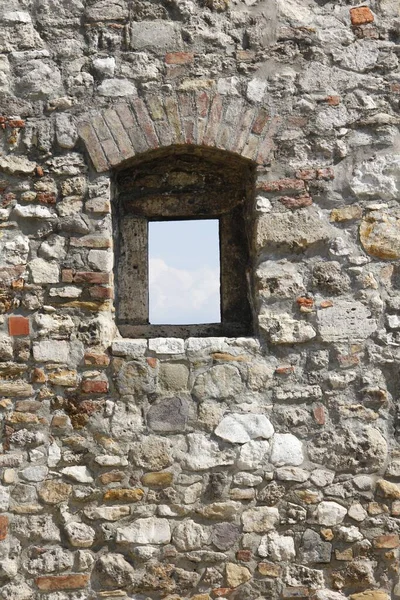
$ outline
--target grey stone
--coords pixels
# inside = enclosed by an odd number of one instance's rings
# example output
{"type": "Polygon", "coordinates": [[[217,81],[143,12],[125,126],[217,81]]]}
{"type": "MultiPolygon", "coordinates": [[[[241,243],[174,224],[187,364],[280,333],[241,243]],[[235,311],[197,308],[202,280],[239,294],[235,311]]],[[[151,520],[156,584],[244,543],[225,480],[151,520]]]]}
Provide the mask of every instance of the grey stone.
{"type": "Polygon", "coordinates": [[[173,533],[173,541],[179,550],[184,551],[189,551],[203,547],[207,542],[208,538],[208,534],[203,526],[191,520],[185,520],[176,526],[173,533]]]}
{"type": "Polygon", "coordinates": [[[171,532],[169,523],[167,519],[162,519],[154,517],[150,517],[148,518],[138,519],[133,523],[123,528],[117,529],[116,536],[116,542],[123,544],[131,543],[134,544],[165,544],[171,542],[171,532]]]}
{"type": "Polygon", "coordinates": [[[41,341],[33,344],[33,354],[34,358],[37,362],[41,362],[64,363],[68,361],[70,350],[70,345],[65,341],[41,341]]]}
{"type": "Polygon", "coordinates": [[[232,443],[244,443],[256,438],[269,438],[274,434],[274,429],[270,421],[264,415],[258,414],[245,414],[233,413],[224,417],[214,432],[217,436],[232,443]]]}
{"type": "Polygon", "coordinates": [[[132,22],[130,31],[131,39],[131,45],[134,50],[147,50],[159,52],[178,51],[182,46],[182,42],[178,24],[164,21],[142,21],[139,23],[132,22]]]}
{"type": "Polygon", "coordinates": [[[85,16],[90,21],[109,21],[107,20],[116,21],[127,18],[128,14],[128,7],[125,0],[98,0],[86,8],[85,16]]]}
{"type": "Polygon", "coordinates": [[[300,548],[300,560],[301,560],[307,563],[328,563],[331,561],[332,545],[331,543],[323,541],[318,533],[311,529],[306,529],[302,537],[302,540],[300,548]]]}
{"type": "Polygon", "coordinates": [[[192,392],[198,398],[205,398],[221,400],[237,398],[243,390],[243,385],[239,371],[236,367],[229,365],[216,365],[196,378],[192,392]]]}
{"type": "Polygon", "coordinates": [[[350,286],[350,278],[344,273],[342,271],[339,263],[335,261],[327,261],[325,262],[320,262],[315,265],[313,269],[313,284],[319,289],[328,294],[343,294],[349,290],[350,286]]]}
{"type": "Polygon", "coordinates": [[[304,461],[304,455],[301,441],[291,434],[275,434],[272,440],[271,447],[271,454],[270,459],[271,463],[277,466],[289,465],[298,466],[304,461]]]}
{"type": "Polygon", "coordinates": [[[131,97],[137,95],[136,87],[127,79],[122,79],[112,78],[110,79],[105,79],[98,88],[98,93],[103,96],[112,97],[122,97],[127,96],[131,97]]]}
{"type": "Polygon", "coordinates": [[[111,589],[126,588],[133,585],[135,578],[135,569],[121,554],[109,553],[99,557],[95,564],[93,575],[95,583],[95,587],[99,587],[102,589],[111,589]]]}
{"type": "Polygon", "coordinates": [[[304,321],[293,319],[289,314],[282,314],[267,313],[259,315],[259,325],[262,331],[266,333],[272,344],[289,344],[304,343],[313,339],[316,337],[316,332],[311,325],[304,321]]]}
{"type": "Polygon", "coordinates": [[[279,520],[279,512],[277,508],[273,507],[256,507],[243,511],[242,518],[243,530],[246,532],[262,533],[274,529],[279,520]]]}
{"type": "Polygon", "coordinates": [[[234,455],[231,450],[221,451],[217,443],[209,439],[204,435],[200,433],[192,433],[187,435],[188,451],[182,458],[186,468],[193,471],[209,469],[218,466],[234,464],[234,455]]]}
{"type": "Polygon", "coordinates": [[[323,501],[317,506],[316,513],[317,523],[328,526],[333,526],[338,524],[342,522],[347,513],[347,509],[341,505],[335,502],[323,501]]]}
{"type": "Polygon", "coordinates": [[[62,113],[56,116],[56,138],[58,143],[61,148],[72,149],[74,148],[78,140],[78,135],[77,130],[75,124],[75,120],[73,116],[67,113],[62,113]]]}
{"type": "Polygon", "coordinates": [[[13,349],[12,338],[6,335],[2,334],[0,334],[0,361],[8,361],[13,359],[13,349]]]}
{"type": "Polygon", "coordinates": [[[93,528],[86,524],[74,521],[70,521],[64,526],[64,530],[67,537],[71,545],[76,548],[88,548],[92,546],[94,542],[95,538],[95,532],[93,528]]]}
{"type": "Polygon", "coordinates": [[[293,537],[286,535],[281,535],[276,532],[272,532],[265,536],[261,540],[260,546],[258,548],[258,554],[263,557],[268,557],[275,561],[281,562],[292,561],[295,557],[296,553],[294,541],[293,537]]]}
{"type": "Polygon", "coordinates": [[[335,301],[333,306],[323,309],[318,310],[317,314],[318,320],[319,335],[323,341],[330,342],[363,341],[373,333],[377,328],[377,323],[372,317],[370,310],[360,302],[341,299],[335,301]]]}
{"type": "Polygon", "coordinates": [[[237,468],[245,470],[251,470],[265,467],[268,462],[270,453],[270,445],[268,441],[256,440],[252,440],[241,447],[236,463],[237,468]]]}
{"type": "Polygon", "coordinates": [[[188,400],[185,398],[173,397],[160,400],[151,406],[147,414],[147,422],[149,427],[156,432],[181,432],[185,431],[189,417],[193,411],[188,400]]]}
{"type": "Polygon", "coordinates": [[[333,230],[315,208],[310,207],[287,213],[279,213],[268,215],[262,215],[258,220],[256,228],[256,245],[259,250],[276,247],[285,248],[289,250],[304,250],[313,245],[329,240],[333,235],[333,230]]]}
{"type": "Polygon", "coordinates": [[[240,537],[240,530],[238,526],[234,524],[230,523],[220,523],[213,526],[212,539],[211,537],[212,542],[219,550],[223,551],[232,549],[240,537]]]}

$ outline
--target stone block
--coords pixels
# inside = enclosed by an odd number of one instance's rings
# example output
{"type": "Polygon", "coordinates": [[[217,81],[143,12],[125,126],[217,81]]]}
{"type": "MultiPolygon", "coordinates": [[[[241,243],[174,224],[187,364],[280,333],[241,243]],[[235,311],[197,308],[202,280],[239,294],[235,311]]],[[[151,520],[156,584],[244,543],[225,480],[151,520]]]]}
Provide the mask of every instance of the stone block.
{"type": "Polygon", "coordinates": [[[334,301],[332,306],[317,311],[317,316],[319,335],[324,342],[353,342],[362,341],[369,337],[377,328],[377,324],[370,311],[365,305],[358,301],[346,300],[339,299],[334,301]]]}
{"type": "Polygon", "coordinates": [[[47,340],[34,343],[33,348],[33,356],[36,362],[41,362],[64,363],[68,361],[70,353],[70,346],[68,342],[56,340],[50,341],[47,340]]]}
{"type": "Polygon", "coordinates": [[[148,50],[162,53],[171,52],[175,52],[182,47],[182,40],[178,24],[165,21],[151,21],[131,22],[130,34],[131,46],[133,50],[148,50]]]}

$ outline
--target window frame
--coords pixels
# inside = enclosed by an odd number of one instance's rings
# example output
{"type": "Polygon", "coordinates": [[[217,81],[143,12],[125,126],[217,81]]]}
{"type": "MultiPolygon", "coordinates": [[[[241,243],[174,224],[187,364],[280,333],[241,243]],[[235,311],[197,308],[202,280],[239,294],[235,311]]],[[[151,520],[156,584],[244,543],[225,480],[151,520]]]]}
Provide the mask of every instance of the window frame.
{"type": "MultiPolygon", "coordinates": [[[[233,337],[253,335],[253,322],[251,305],[250,253],[248,232],[249,224],[249,191],[253,195],[254,172],[250,161],[237,157],[226,165],[222,162],[219,168],[226,171],[227,181],[231,172],[238,178],[238,167],[243,173],[243,186],[237,186],[237,190],[228,184],[226,194],[222,193],[225,181],[221,180],[221,193],[208,194],[206,187],[202,192],[201,201],[194,203],[190,194],[185,190],[169,194],[174,200],[169,202],[167,193],[150,195],[129,181],[130,176],[133,180],[155,160],[161,161],[157,166],[162,165],[163,157],[151,158],[121,171],[116,180],[116,200],[114,206],[115,272],[115,286],[116,322],[122,336],[130,338],[177,337],[233,337]],[[200,219],[215,219],[219,221],[220,271],[220,296],[221,322],[200,324],[149,324],[148,225],[152,221],[201,220],[200,219]],[[131,186],[127,192],[121,184],[121,178],[131,186]],[[232,161],[237,168],[232,172],[232,161]]],[[[204,169],[204,157],[200,155],[198,164],[204,169]]],[[[178,152],[177,156],[185,155],[178,152]]]]}

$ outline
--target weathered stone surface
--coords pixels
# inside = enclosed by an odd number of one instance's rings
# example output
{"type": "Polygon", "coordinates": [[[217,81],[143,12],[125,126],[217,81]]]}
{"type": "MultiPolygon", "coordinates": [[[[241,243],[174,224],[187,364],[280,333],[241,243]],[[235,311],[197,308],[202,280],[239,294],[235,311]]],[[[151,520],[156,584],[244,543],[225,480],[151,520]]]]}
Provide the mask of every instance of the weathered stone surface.
{"type": "Polygon", "coordinates": [[[131,42],[133,50],[150,50],[160,52],[176,51],[180,49],[181,41],[179,30],[176,24],[163,21],[143,21],[140,23],[132,23],[131,28],[131,42]]]}
{"type": "Polygon", "coordinates": [[[233,464],[234,460],[234,452],[229,450],[221,451],[217,443],[208,439],[205,435],[198,433],[192,433],[187,436],[188,448],[188,452],[184,454],[183,461],[187,468],[194,471],[199,470],[203,470],[218,466],[233,464]]]}
{"type": "Polygon", "coordinates": [[[272,440],[270,461],[276,466],[291,465],[296,466],[302,464],[304,458],[302,444],[296,437],[291,434],[275,434],[272,440]]]}
{"type": "Polygon", "coordinates": [[[242,517],[243,528],[245,532],[249,532],[262,533],[274,529],[279,520],[279,512],[277,508],[273,507],[254,507],[243,512],[242,517]]]}
{"type": "Polygon", "coordinates": [[[226,416],[219,424],[214,433],[219,437],[232,443],[244,443],[256,438],[269,438],[274,434],[274,429],[271,423],[264,415],[256,414],[245,414],[233,413],[226,416]]]}
{"type": "Polygon", "coordinates": [[[385,260],[396,259],[400,258],[400,217],[396,214],[374,211],[364,218],[360,225],[360,240],[366,252],[372,256],[385,260]]]}
{"type": "Polygon", "coordinates": [[[256,231],[256,243],[257,249],[261,250],[266,247],[285,247],[289,249],[300,250],[304,250],[318,243],[325,242],[332,237],[332,232],[329,225],[313,206],[288,213],[278,213],[260,217],[257,224],[256,231]]]}
{"type": "Polygon", "coordinates": [[[154,436],[149,436],[139,443],[134,443],[132,446],[132,459],[135,464],[146,469],[153,470],[160,470],[168,466],[172,463],[170,443],[162,437],[154,436]]]}
{"type": "Polygon", "coordinates": [[[324,501],[319,504],[317,508],[316,513],[317,522],[322,525],[331,526],[337,525],[337,524],[342,522],[347,513],[347,509],[341,505],[335,502],[324,501]]]}
{"type": "Polygon", "coordinates": [[[273,560],[280,562],[290,561],[295,558],[296,552],[293,538],[289,536],[281,535],[275,532],[272,532],[261,539],[260,545],[258,548],[258,554],[263,557],[268,557],[273,560]]]}
{"type": "Polygon", "coordinates": [[[260,314],[259,321],[259,325],[262,331],[266,333],[272,344],[292,344],[308,342],[309,341],[316,337],[316,332],[311,325],[304,321],[294,319],[287,314],[282,314],[278,315],[270,313],[260,314]]]}
{"type": "Polygon", "coordinates": [[[212,542],[218,549],[223,551],[228,550],[233,547],[240,537],[240,530],[238,526],[231,523],[221,523],[213,526],[212,538],[212,542]]]}
{"type": "Polygon", "coordinates": [[[383,497],[392,499],[397,500],[395,499],[400,499],[400,485],[396,484],[397,483],[387,481],[382,479],[377,480],[377,485],[378,493],[383,497]]]}
{"type": "Polygon", "coordinates": [[[70,352],[70,348],[69,344],[65,341],[42,341],[33,344],[33,353],[34,359],[38,362],[42,362],[63,363],[68,361],[70,352]]]}
{"type": "Polygon", "coordinates": [[[366,591],[354,594],[353,593],[350,597],[351,600],[389,600],[389,596],[388,593],[382,590],[364,590],[366,591]]]}
{"type": "Polygon", "coordinates": [[[57,504],[61,502],[67,501],[72,491],[72,486],[66,483],[60,481],[54,480],[46,480],[43,484],[38,490],[39,496],[45,503],[50,504],[57,504]]]}
{"type": "Polygon", "coordinates": [[[203,526],[191,520],[186,520],[176,526],[173,533],[173,540],[179,550],[184,551],[190,551],[198,548],[202,549],[208,539],[208,535],[203,526]]]}
{"type": "Polygon", "coordinates": [[[71,521],[65,525],[64,529],[68,539],[70,543],[73,547],[80,548],[88,548],[92,546],[94,542],[95,538],[95,532],[93,528],[83,523],[71,521]]]}
{"type": "Polygon", "coordinates": [[[128,516],[130,513],[130,508],[127,506],[102,506],[98,507],[90,507],[85,510],[85,515],[88,519],[93,520],[117,521],[124,517],[128,516]]]}
{"type": "Polygon", "coordinates": [[[116,538],[117,543],[125,544],[129,543],[136,544],[165,544],[170,542],[171,538],[171,532],[169,523],[167,519],[162,519],[154,517],[147,518],[137,519],[133,524],[126,527],[117,529],[116,538]]]}
{"type": "Polygon", "coordinates": [[[245,583],[251,579],[251,574],[248,568],[238,565],[234,563],[227,563],[226,568],[226,580],[229,587],[235,588],[245,583]]]}
{"type": "Polygon", "coordinates": [[[303,535],[300,550],[300,556],[302,561],[312,563],[329,563],[331,559],[332,548],[332,544],[327,541],[323,541],[318,533],[311,529],[306,529],[303,535]]]}
{"type": "Polygon", "coordinates": [[[238,369],[231,365],[217,365],[197,377],[192,392],[198,398],[206,398],[222,400],[238,397],[242,391],[243,385],[238,369]]]}
{"type": "Polygon", "coordinates": [[[102,589],[111,589],[126,588],[134,584],[135,578],[135,571],[133,567],[121,554],[110,553],[100,557],[95,564],[92,576],[96,587],[100,587],[102,589]]]}
{"type": "Polygon", "coordinates": [[[86,466],[73,466],[71,467],[64,467],[61,471],[64,475],[73,480],[80,483],[93,483],[93,478],[90,472],[86,466]]]}
{"type": "Polygon", "coordinates": [[[22,398],[32,396],[34,393],[33,387],[29,384],[23,381],[15,381],[11,382],[5,381],[0,381],[0,396],[6,396],[22,398]]]}
{"type": "Polygon", "coordinates": [[[14,175],[18,174],[25,175],[29,175],[35,172],[36,167],[36,163],[31,161],[26,158],[22,156],[0,156],[0,171],[14,175]]]}
{"type": "Polygon", "coordinates": [[[360,341],[364,340],[372,334],[377,329],[377,323],[372,317],[371,312],[361,302],[344,300],[335,300],[332,306],[318,310],[318,319],[319,333],[323,341],[330,342],[360,341]]]}
{"type": "Polygon", "coordinates": [[[185,398],[173,397],[160,400],[151,406],[151,407],[147,414],[147,421],[150,428],[157,432],[183,432],[186,428],[188,420],[193,412],[190,402],[185,398]]]}
{"type": "Polygon", "coordinates": [[[261,468],[267,463],[270,455],[270,443],[266,441],[253,440],[244,444],[240,449],[236,464],[239,469],[249,470],[261,468]]]}
{"type": "Polygon", "coordinates": [[[122,489],[111,489],[106,492],[103,497],[104,501],[114,501],[135,502],[139,501],[143,497],[144,493],[142,489],[138,488],[128,489],[120,488],[122,489]]]}

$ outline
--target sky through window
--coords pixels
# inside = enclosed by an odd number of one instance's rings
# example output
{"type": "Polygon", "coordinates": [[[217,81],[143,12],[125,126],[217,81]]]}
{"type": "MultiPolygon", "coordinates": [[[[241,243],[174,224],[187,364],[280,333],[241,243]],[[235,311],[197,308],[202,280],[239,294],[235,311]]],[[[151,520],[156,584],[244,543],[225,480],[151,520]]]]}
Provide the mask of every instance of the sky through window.
{"type": "Polygon", "coordinates": [[[159,221],[149,223],[149,312],[151,324],[195,324],[220,322],[220,270],[219,247],[219,223],[215,218],[205,220],[159,221]]]}

